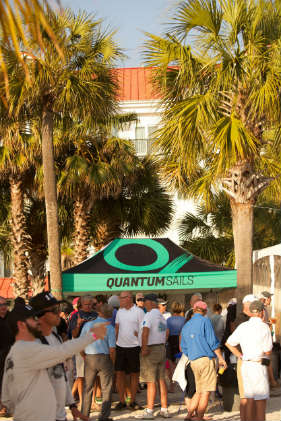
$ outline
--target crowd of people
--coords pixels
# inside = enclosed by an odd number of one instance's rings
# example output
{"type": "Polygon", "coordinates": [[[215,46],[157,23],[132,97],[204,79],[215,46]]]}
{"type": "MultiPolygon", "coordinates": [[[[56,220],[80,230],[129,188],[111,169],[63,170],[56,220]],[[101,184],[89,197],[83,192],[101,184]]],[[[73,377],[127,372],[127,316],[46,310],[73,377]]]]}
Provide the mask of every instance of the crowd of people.
{"type": "Polygon", "coordinates": [[[243,312],[236,315],[236,299],[231,300],[224,316],[221,304],[215,304],[211,310],[199,292],[192,295],[189,309],[185,312],[185,306],[177,301],[170,304],[171,313],[167,311],[168,301],[152,293],[144,295],[140,292],[134,296],[130,291],[122,291],[119,296],[87,295],[75,298],[71,304],[65,301],[60,302],[49,292],[42,292],[31,298],[27,305],[21,297],[15,300],[14,308],[9,312],[5,298],[0,297],[0,349],[1,415],[12,415],[16,421],[39,420],[66,421],[66,407],[70,408],[74,419],[88,420],[91,410],[99,410],[99,421],[111,421],[111,410],[119,411],[123,409],[140,410],[135,418],[144,419],[155,419],[154,411],[156,394],[159,388],[161,407],[158,416],[169,419],[168,402],[168,392],[174,393],[175,380],[185,389],[186,414],[185,421],[196,421],[207,420],[206,412],[211,391],[220,395],[218,388],[218,373],[222,373],[236,360],[240,399],[240,413],[242,421],[265,421],[266,400],[269,396],[269,388],[280,386],[274,378],[270,361],[272,346],[271,323],[266,307],[270,305],[271,294],[265,290],[259,298],[248,294],[243,300],[243,312]],[[147,388],[145,409],[137,401],[137,391],[147,388]],[[119,402],[112,408],[112,394],[114,390],[118,393],[119,402]]]}

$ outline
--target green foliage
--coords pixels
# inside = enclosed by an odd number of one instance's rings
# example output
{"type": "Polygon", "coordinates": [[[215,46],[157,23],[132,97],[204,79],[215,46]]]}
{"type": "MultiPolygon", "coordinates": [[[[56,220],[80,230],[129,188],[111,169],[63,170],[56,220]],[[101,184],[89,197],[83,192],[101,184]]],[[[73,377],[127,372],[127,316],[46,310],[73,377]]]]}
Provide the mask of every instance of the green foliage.
{"type": "MultiPolygon", "coordinates": [[[[201,204],[196,207],[196,214],[186,213],[180,224],[179,231],[180,241],[182,246],[194,254],[204,259],[220,264],[232,267],[235,265],[234,247],[234,243],[232,231],[232,223],[231,210],[229,201],[224,193],[220,193],[212,196],[211,205],[201,204]]],[[[254,208],[254,230],[253,247],[255,250],[279,244],[281,239],[281,211],[280,206],[275,201],[267,202],[260,200],[254,208]]]]}
{"type": "Polygon", "coordinates": [[[271,184],[271,195],[280,193],[280,125],[281,117],[280,98],[281,76],[281,29],[280,25],[281,11],[279,0],[271,2],[242,0],[189,0],[180,2],[171,20],[168,34],[162,37],[147,33],[147,39],[144,49],[144,58],[147,66],[154,66],[154,82],[163,94],[163,105],[162,124],[155,136],[155,147],[162,152],[161,161],[162,173],[172,189],[176,188],[185,196],[200,197],[211,201],[210,187],[218,191],[221,186],[221,180],[236,163],[249,162],[255,173],[274,178],[271,184]]]}

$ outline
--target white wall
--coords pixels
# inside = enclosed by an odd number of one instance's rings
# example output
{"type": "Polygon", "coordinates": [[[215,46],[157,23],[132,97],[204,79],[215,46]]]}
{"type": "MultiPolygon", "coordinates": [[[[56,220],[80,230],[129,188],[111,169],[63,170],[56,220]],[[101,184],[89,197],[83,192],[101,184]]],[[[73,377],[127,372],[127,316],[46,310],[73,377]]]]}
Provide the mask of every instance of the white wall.
{"type": "MultiPolygon", "coordinates": [[[[138,117],[138,121],[127,125],[125,130],[118,132],[118,136],[122,138],[133,140],[135,139],[135,131],[136,127],[145,127],[145,139],[149,139],[149,127],[159,126],[161,117],[161,111],[160,102],[156,100],[150,100],[148,101],[123,101],[119,104],[123,113],[136,113],[138,117]]],[[[179,199],[176,193],[173,196],[175,214],[173,220],[168,231],[162,236],[169,238],[176,243],[179,244],[179,238],[177,230],[179,224],[179,220],[184,216],[185,212],[195,212],[195,201],[179,199]]],[[[145,149],[144,147],[139,155],[142,156],[145,149]]]]}

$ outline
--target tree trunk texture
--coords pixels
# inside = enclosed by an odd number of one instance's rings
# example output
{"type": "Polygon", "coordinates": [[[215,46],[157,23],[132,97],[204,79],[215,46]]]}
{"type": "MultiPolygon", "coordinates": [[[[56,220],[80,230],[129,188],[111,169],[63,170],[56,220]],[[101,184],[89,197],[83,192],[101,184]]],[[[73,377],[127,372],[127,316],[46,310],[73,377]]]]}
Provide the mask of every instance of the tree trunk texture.
{"type": "Polygon", "coordinates": [[[26,231],[26,224],[24,212],[24,198],[22,186],[22,182],[20,178],[11,176],[10,181],[11,207],[11,227],[12,231],[11,236],[11,241],[13,249],[13,285],[14,295],[23,297],[24,299],[28,298],[29,285],[28,274],[28,237],[26,231]]]}
{"type": "Polygon", "coordinates": [[[238,294],[240,299],[246,295],[252,293],[253,283],[252,275],[253,271],[252,266],[252,258],[253,248],[252,244],[253,236],[253,204],[250,203],[246,204],[237,203],[231,199],[232,218],[235,254],[235,260],[237,271],[237,280],[238,294]]]}
{"type": "Polygon", "coordinates": [[[45,108],[43,112],[42,121],[42,152],[44,181],[43,182],[45,199],[46,215],[47,229],[48,251],[50,274],[51,290],[54,296],[58,299],[62,299],[62,285],[61,262],[61,254],[59,232],[58,210],[57,197],[57,190],[54,158],[53,135],[54,117],[52,112],[45,108]]]}
{"type": "Polygon", "coordinates": [[[76,266],[83,261],[88,258],[88,249],[90,241],[88,222],[89,218],[89,207],[83,198],[78,195],[75,201],[74,206],[74,231],[73,236],[74,252],[74,256],[73,262],[76,266]]]}
{"type": "Polygon", "coordinates": [[[46,267],[47,253],[45,247],[43,246],[42,248],[36,247],[35,249],[33,246],[31,251],[30,249],[29,256],[30,264],[32,275],[32,281],[33,283],[33,279],[38,279],[36,278],[44,279],[46,275],[46,267]]]}
{"type": "Polygon", "coordinates": [[[100,223],[98,223],[96,231],[96,237],[94,240],[94,246],[96,250],[99,250],[104,247],[110,242],[116,238],[120,237],[121,233],[121,231],[120,224],[116,223],[116,221],[104,221],[100,223]]]}
{"type": "Polygon", "coordinates": [[[238,306],[240,310],[243,297],[252,292],[253,286],[252,272],[253,274],[252,263],[253,241],[253,206],[258,196],[271,182],[273,178],[266,178],[259,174],[255,173],[252,163],[247,161],[241,161],[229,170],[228,177],[221,180],[225,187],[223,189],[230,198],[232,213],[232,219],[234,240],[235,258],[237,273],[237,290],[238,306]]]}

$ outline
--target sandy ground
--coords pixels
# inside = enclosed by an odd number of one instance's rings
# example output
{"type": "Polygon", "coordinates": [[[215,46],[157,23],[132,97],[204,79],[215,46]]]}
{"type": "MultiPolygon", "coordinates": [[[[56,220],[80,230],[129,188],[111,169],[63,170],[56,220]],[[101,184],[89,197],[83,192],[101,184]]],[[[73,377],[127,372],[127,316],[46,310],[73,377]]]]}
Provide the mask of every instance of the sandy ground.
{"type": "MultiPolygon", "coordinates": [[[[169,412],[171,415],[171,420],[183,420],[186,415],[186,410],[185,410],[183,394],[178,387],[175,393],[168,393],[169,412]]],[[[239,411],[229,412],[225,412],[223,408],[223,402],[217,399],[210,403],[208,409],[207,414],[212,416],[214,421],[219,420],[223,420],[227,421],[234,420],[240,420],[239,411]]],[[[267,404],[266,419],[268,421],[281,421],[281,389],[274,391],[274,396],[271,396],[267,404]]],[[[121,420],[128,421],[135,420],[135,416],[143,411],[131,411],[127,410],[117,411],[112,410],[111,417],[115,420],[121,420]]],[[[137,402],[145,407],[146,399],[146,391],[143,391],[137,394],[137,402]]],[[[157,395],[154,415],[156,419],[164,419],[157,416],[160,410],[159,396],[157,395]]],[[[99,413],[97,412],[91,412],[90,420],[97,420],[99,413]]],[[[118,402],[118,395],[113,393],[113,405],[118,402]]],[[[72,419],[69,409],[68,411],[68,420],[72,419]]],[[[0,418],[0,420],[8,419],[10,418],[0,418]]]]}

